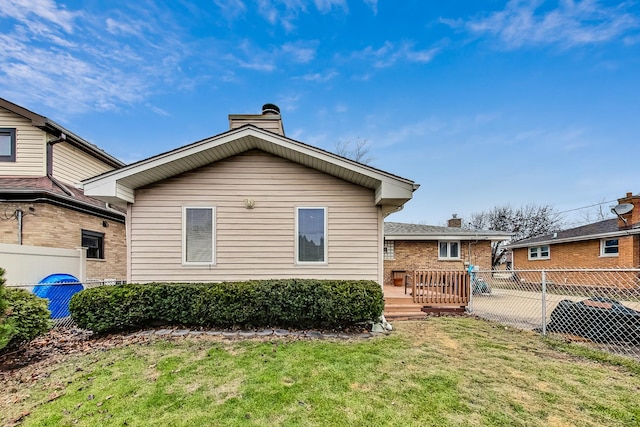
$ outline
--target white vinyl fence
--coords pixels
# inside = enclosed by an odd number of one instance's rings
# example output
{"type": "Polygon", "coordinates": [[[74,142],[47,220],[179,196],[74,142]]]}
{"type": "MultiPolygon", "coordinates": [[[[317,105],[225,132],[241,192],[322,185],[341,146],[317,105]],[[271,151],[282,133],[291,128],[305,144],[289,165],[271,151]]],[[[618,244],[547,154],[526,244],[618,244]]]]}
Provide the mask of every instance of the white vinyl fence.
{"type": "Polygon", "coordinates": [[[640,269],[549,269],[543,270],[477,271],[472,274],[472,293],[469,309],[470,314],[517,328],[537,331],[544,335],[557,335],[574,342],[579,342],[599,349],[640,359],[640,269]]]}
{"type": "Polygon", "coordinates": [[[5,279],[7,284],[36,283],[49,275],[59,273],[70,274],[82,281],[86,278],[86,249],[82,248],[74,249],[69,249],[33,246],[0,243],[0,267],[5,268],[5,279]]]}

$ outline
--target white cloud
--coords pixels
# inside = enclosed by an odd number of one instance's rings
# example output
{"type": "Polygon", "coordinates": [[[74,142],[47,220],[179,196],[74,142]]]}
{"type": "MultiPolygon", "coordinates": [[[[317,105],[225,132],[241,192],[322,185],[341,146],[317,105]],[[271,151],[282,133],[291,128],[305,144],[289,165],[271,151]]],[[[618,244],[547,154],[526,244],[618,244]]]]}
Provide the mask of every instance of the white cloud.
{"type": "Polygon", "coordinates": [[[561,0],[557,7],[550,10],[542,7],[544,2],[540,0],[510,0],[504,10],[499,11],[465,21],[441,19],[441,22],[455,28],[461,28],[475,35],[491,35],[497,38],[505,48],[512,49],[527,45],[543,45],[556,44],[566,48],[581,45],[606,42],[622,37],[629,31],[640,27],[640,20],[635,16],[625,11],[629,4],[623,3],[616,7],[601,6],[596,0],[561,0]]]}
{"type": "Polygon", "coordinates": [[[378,68],[383,68],[392,66],[398,62],[402,61],[418,63],[427,63],[431,61],[439,51],[439,48],[433,48],[421,50],[415,50],[413,42],[404,42],[399,44],[387,41],[381,47],[377,48],[370,46],[359,52],[354,53],[351,57],[373,60],[373,65],[378,68]]]}
{"type": "Polygon", "coordinates": [[[315,5],[318,10],[322,13],[327,13],[333,10],[334,7],[343,9],[343,11],[347,12],[348,8],[346,0],[314,0],[315,5]]]}
{"type": "Polygon", "coordinates": [[[224,17],[229,20],[232,20],[245,13],[246,11],[246,6],[242,0],[213,0],[214,4],[219,7],[224,17]]]}
{"type": "Polygon", "coordinates": [[[317,42],[298,42],[294,43],[287,43],[281,47],[282,53],[292,58],[294,62],[303,63],[307,63],[313,60],[316,56],[317,42]]]}
{"type": "Polygon", "coordinates": [[[326,82],[338,76],[340,74],[335,71],[330,71],[323,74],[324,73],[313,73],[305,74],[302,78],[303,80],[317,82],[326,82]]]}
{"type": "Polygon", "coordinates": [[[367,4],[372,10],[374,14],[377,14],[378,11],[377,6],[378,0],[364,0],[365,4],[367,4]]]}
{"type": "Polygon", "coordinates": [[[188,47],[181,44],[174,36],[174,29],[164,19],[162,25],[150,19],[146,22],[139,22],[126,18],[91,15],[87,12],[69,11],[48,0],[34,0],[27,3],[33,8],[19,9],[27,4],[24,0],[7,0],[0,3],[0,15],[10,18],[0,34],[0,91],[18,101],[28,103],[38,102],[53,107],[65,106],[61,114],[79,112],[91,109],[98,110],[115,109],[127,104],[141,101],[152,92],[162,90],[166,85],[176,81],[182,56],[188,54],[188,47]]]}
{"type": "Polygon", "coordinates": [[[33,19],[37,19],[45,21],[56,25],[62,28],[66,33],[72,33],[74,26],[74,19],[82,14],[79,12],[70,12],[62,7],[58,7],[54,0],[2,0],[0,3],[0,16],[4,16],[12,18],[26,25],[31,25],[33,19]]]}

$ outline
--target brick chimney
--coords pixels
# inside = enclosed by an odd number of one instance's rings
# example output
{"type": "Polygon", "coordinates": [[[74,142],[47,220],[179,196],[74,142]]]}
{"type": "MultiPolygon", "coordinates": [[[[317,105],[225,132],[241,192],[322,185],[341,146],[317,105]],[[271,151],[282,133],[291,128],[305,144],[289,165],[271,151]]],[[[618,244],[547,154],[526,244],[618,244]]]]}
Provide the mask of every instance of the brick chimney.
{"type": "Polygon", "coordinates": [[[449,228],[450,227],[457,228],[461,228],[462,226],[462,219],[457,217],[457,214],[452,214],[452,218],[448,220],[447,224],[449,228]]]}
{"type": "Polygon", "coordinates": [[[630,204],[634,206],[630,212],[618,215],[618,228],[625,228],[635,226],[640,226],[640,194],[634,196],[631,192],[627,192],[625,197],[618,199],[618,204],[630,204]],[[620,218],[624,218],[626,221],[626,225],[625,222],[620,218]]]}
{"type": "Polygon", "coordinates": [[[262,129],[284,136],[285,134],[280,113],[280,110],[278,106],[274,104],[265,104],[262,108],[262,114],[250,115],[229,115],[230,129],[236,129],[245,125],[250,124],[262,129]]]}

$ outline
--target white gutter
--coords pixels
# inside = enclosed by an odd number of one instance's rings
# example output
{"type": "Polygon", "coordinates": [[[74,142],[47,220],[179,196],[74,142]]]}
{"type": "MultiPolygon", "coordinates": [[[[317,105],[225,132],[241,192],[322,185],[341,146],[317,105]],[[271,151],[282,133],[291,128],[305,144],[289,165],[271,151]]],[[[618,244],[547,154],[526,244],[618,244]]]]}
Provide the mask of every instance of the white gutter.
{"type": "Polygon", "coordinates": [[[550,239],[546,240],[520,244],[515,243],[505,247],[509,249],[522,248],[528,247],[561,243],[567,243],[579,241],[602,239],[612,237],[618,237],[628,235],[640,234],[640,228],[635,228],[637,229],[623,230],[613,232],[579,236],[569,238],[557,239],[550,239]]]}

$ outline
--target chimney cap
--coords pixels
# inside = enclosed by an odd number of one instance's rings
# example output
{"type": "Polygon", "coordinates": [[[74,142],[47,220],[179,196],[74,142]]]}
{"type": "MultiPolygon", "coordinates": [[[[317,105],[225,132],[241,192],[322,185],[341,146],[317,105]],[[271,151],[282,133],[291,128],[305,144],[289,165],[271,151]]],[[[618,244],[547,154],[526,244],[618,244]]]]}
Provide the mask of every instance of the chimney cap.
{"type": "Polygon", "coordinates": [[[262,110],[262,115],[279,115],[280,113],[280,109],[277,105],[268,103],[263,105],[262,110]]]}

